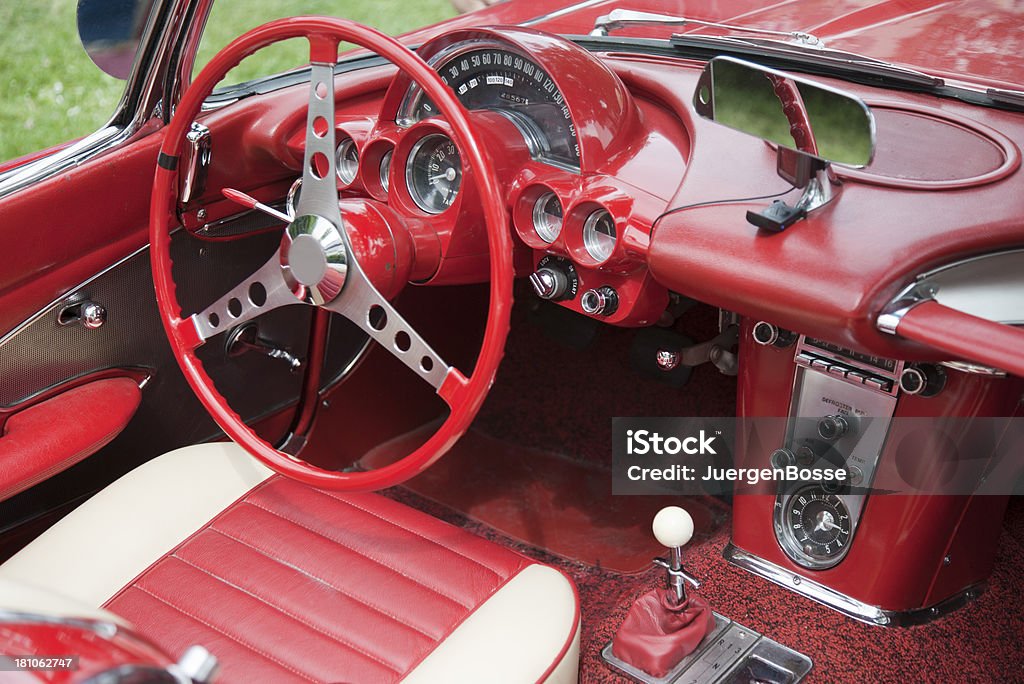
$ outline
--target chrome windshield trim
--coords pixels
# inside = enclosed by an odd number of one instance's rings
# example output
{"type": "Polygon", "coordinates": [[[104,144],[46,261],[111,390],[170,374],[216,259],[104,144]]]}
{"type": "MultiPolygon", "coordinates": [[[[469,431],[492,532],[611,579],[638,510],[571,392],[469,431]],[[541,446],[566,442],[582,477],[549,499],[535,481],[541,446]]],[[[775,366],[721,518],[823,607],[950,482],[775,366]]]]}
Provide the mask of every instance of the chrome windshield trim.
{"type": "Polygon", "coordinates": [[[63,149],[0,174],[0,198],[86,162],[130,141],[159,129],[163,122],[156,117],[162,111],[168,116],[167,108],[161,106],[165,91],[177,92],[178,77],[168,78],[168,72],[179,65],[191,67],[191,58],[182,59],[183,31],[196,31],[187,20],[202,2],[208,11],[211,0],[154,0],[143,36],[122,96],[108,122],[98,131],[63,149]]]}

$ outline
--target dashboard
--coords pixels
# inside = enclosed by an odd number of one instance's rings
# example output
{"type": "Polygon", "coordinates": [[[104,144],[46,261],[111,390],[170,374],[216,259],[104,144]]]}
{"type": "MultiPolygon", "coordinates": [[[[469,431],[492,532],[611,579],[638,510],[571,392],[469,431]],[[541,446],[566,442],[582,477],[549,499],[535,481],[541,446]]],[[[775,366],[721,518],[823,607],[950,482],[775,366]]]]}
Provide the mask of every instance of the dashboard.
{"type": "MultiPolygon", "coordinates": [[[[652,225],[666,208],[687,161],[689,137],[683,124],[660,106],[631,94],[621,79],[596,57],[563,38],[524,28],[474,29],[449,32],[418,49],[470,112],[502,183],[517,244],[518,275],[529,275],[538,295],[576,312],[624,327],[653,325],[669,303],[669,289],[654,282],[646,263],[652,225]],[[651,169],[662,165],[670,171],[651,183],[651,169]]],[[[487,280],[487,245],[474,188],[448,125],[433,102],[406,75],[399,73],[389,82],[377,116],[339,114],[336,126],[338,185],[343,197],[367,198],[387,204],[413,236],[418,261],[416,279],[433,285],[487,280]]],[[[297,129],[288,141],[295,157],[301,156],[303,133],[297,129]]]]}
{"type": "MultiPolygon", "coordinates": [[[[1022,246],[1018,217],[1024,213],[1020,194],[1005,191],[1020,164],[1024,125],[1015,113],[821,78],[867,101],[876,115],[878,143],[875,161],[864,171],[834,167],[836,199],[785,233],[767,235],[745,221],[747,210],[762,211],[771,200],[756,199],[788,189],[776,172],[776,151],[764,142],[703,120],[693,112],[692,98],[703,64],[679,58],[614,51],[592,53],[561,37],[521,27],[452,29],[429,40],[417,50],[469,110],[505,195],[518,276],[529,279],[538,295],[576,313],[622,327],[656,325],[676,294],[882,358],[940,359],[934,348],[880,332],[874,323],[885,306],[918,275],[977,255],[1022,246]]],[[[340,80],[336,124],[338,184],[350,219],[370,234],[396,230],[365,225],[369,215],[400,228],[416,258],[408,280],[433,286],[487,281],[488,247],[472,176],[436,107],[403,72],[381,68],[350,72],[340,80]]],[[[284,89],[260,103],[272,125],[249,121],[244,134],[248,146],[293,172],[301,166],[305,124],[301,89],[284,89]]],[[[294,178],[268,181],[274,172],[255,152],[246,162],[253,196],[275,202],[294,178]]],[[[209,202],[205,218],[185,211],[184,225],[199,230],[233,211],[209,202]]]]}

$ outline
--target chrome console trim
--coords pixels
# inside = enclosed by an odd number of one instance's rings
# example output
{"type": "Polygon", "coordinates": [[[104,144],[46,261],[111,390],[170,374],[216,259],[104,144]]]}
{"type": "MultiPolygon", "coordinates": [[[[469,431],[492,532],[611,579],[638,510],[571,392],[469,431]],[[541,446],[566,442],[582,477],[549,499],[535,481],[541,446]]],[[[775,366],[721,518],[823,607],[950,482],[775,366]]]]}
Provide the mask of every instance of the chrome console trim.
{"type": "Polygon", "coordinates": [[[734,565],[840,612],[859,621],[878,626],[897,627],[922,624],[941,617],[971,601],[984,591],[985,583],[975,584],[932,606],[906,611],[893,611],[865,603],[747,552],[735,546],[730,541],[723,550],[722,556],[734,565]]]}
{"type": "Polygon", "coordinates": [[[876,324],[881,331],[895,335],[902,319],[912,308],[925,301],[936,301],[945,306],[984,319],[1012,325],[1024,324],[1024,249],[1012,249],[961,260],[920,274],[887,305],[877,319],[876,324]]]}

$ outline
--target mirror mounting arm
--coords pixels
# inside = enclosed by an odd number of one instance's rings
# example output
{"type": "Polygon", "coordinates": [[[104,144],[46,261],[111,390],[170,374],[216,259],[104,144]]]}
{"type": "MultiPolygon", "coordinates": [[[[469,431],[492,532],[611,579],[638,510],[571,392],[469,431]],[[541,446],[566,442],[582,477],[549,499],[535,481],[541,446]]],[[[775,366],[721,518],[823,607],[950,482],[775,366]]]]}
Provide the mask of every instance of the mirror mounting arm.
{"type": "Polygon", "coordinates": [[[761,212],[747,211],[746,218],[749,223],[770,232],[781,232],[803,218],[810,212],[816,210],[830,201],[835,197],[835,182],[828,163],[822,160],[795,150],[778,147],[777,173],[797,188],[803,188],[804,192],[793,207],[781,200],[776,200],[767,208],[761,212]]]}

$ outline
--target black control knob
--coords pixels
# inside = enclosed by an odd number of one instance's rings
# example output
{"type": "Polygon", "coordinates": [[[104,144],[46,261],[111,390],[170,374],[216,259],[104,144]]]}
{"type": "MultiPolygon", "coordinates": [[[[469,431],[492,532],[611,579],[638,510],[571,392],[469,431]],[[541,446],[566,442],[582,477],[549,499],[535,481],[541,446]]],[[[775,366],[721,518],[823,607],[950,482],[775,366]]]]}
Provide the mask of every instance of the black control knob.
{"type": "Polygon", "coordinates": [[[610,316],[618,309],[618,296],[616,291],[610,286],[602,286],[602,287],[586,291],[581,297],[580,304],[583,311],[590,315],[610,316]]]}
{"type": "Polygon", "coordinates": [[[846,417],[838,415],[830,415],[822,418],[818,421],[817,430],[820,437],[825,440],[831,442],[839,439],[846,435],[850,428],[850,424],[846,417]]]}
{"type": "Polygon", "coordinates": [[[807,445],[803,445],[796,450],[796,459],[799,465],[806,466],[812,465],[817,459],[817,455],[811,447],[807,445]]]}
{"type": "Polygon", "coordinates": [[[764,346],[774,346],[780,348],[784,348],[791,345],[796,341],[797,335],[790,331],[781,328],[765,321],[759,321],[754,326],[752,332],[752,336],[756,344],[764,346]]]}
{"type": "Polygon", "coordinates": [[[791,450],[784,448],[779,448],[772,452],[770,459],[770,463],[772,467],[778,470],[782,470],[797,463],[797,458],[791,450]]]}
{"type": "Polygon", "coordinates": [[[552,266],[544,266],[529,276],[529,281],[537,295],[541,298],[547,300],[557,300],[562,298],[568,289],[570,277],[559,268],[552,266]]]}
{"type": "Polygon", "coordinates": [[[937,395],[944,388],[946,381],[946,372],[939,366],[928,364],[908,364],[902,372],[899,381],[900,388],[904,393],[929,397],[937,395]]]}

